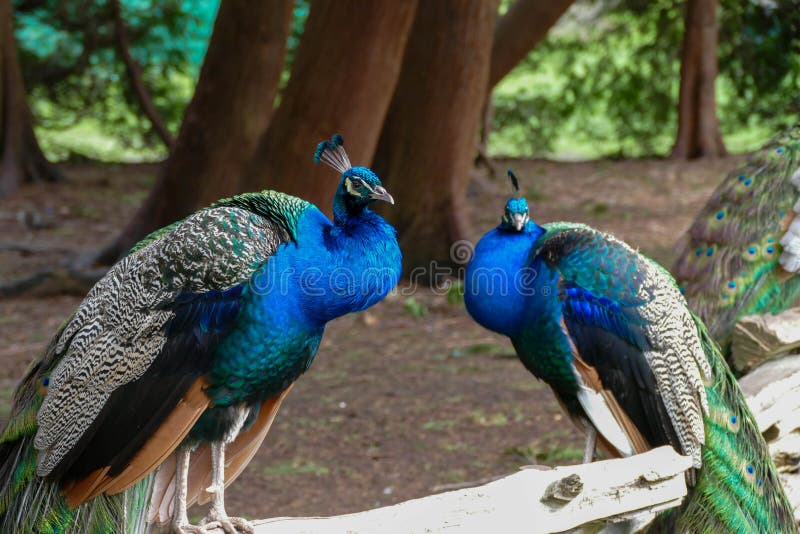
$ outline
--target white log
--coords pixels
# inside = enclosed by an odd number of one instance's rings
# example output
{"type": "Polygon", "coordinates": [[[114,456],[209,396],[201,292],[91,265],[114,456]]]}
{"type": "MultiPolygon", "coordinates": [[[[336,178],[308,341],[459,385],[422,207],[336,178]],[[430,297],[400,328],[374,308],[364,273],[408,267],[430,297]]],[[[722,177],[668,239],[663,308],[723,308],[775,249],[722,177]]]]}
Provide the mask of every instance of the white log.
{"type": "Polygon", "coordinates": [[[739,373],[747,373],[761,365],[764,361],[784,356],[797,351],[800,345],[800,308],[793,308],[785,311],[778,315],[756,315],[744,317],[737,322],[732,333],[731,364],[739,373]]]}
{"type": "Polygon", "coordinates": [[[762,433],[772,440],[800,428],[800,356],[793,355],[776,360],[766,362],[747,375],[741,378],[739,383],[762,433]]]}
{"type": "Polygon", "coordinates": [[[257,534],[297,534],[427,532],[468,533],[501,532],[505,533],[598,532],[608,525],[606,532],[628,531],[631,524],[645,524],[659,511],[678,505],[687,493],[684,473],[691,465],[691,459],[678,454],[670,447],[662,447],[627,459],[601,461],[589,464],[553,468],[529,468],[482,486],[443,493],[354,514],[321,518],[277,518],[255,522],[257,534]]]}

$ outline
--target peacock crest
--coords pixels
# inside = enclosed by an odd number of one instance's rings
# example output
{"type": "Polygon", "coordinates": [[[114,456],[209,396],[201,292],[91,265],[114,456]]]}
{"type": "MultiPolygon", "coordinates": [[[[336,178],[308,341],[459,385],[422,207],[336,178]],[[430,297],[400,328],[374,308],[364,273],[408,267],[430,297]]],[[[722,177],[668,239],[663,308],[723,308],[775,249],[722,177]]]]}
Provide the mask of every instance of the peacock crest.
{"type": "Polygon", "coordinates": [[[528,204],[526,199],[520,196],[520,189],[518,179],[512,170],[508,169],[507,173],[510,183],[512,194],[513,196],[507,201],[501,225],[505,229],[510,230],[521,231],[526,225],[530,221],[528,204]]]}
{"type": "Polygon", "coordinates": [[[344,139],[339,133],[332,135],[331,139],[320,142],[317,146],[314,156],[314,163],[323,162],[341,174],[353,167],[344,148],[344,139]]]}

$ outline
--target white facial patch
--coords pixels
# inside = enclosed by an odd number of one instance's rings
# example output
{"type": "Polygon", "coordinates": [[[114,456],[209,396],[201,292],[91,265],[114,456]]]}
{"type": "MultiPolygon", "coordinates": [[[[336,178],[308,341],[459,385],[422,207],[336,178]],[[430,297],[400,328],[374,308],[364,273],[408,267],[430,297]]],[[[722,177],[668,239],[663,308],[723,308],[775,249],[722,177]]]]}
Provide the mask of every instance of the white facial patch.
{"type": "MultiPolygon", "coordinates": [[[[345,178],[345,186],[346,190],[349,194],[357,196],[361,196],[360,190],[355,188],[350,178],[345,178]]],[[[371,193],[373,193],[376,191],[366,182],[360,179],[359,183],[371,193]]]]}

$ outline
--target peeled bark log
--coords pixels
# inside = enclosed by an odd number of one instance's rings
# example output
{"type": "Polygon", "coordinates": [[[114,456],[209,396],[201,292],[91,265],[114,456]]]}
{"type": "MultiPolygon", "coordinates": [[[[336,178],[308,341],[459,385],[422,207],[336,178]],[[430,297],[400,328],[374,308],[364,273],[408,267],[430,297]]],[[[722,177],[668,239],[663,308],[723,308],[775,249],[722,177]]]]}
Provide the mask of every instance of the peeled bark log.
{"type": "Polygon", "coordinates": [[[12,9],[10,0],[0,0],[0,197],[5,196],[15,191],[21,183],[28,181],[57,181],[63,178],[61,172],[46,159],[39,146],[33,130],[31,113],[27,102],[25,88],[18,59],[12,20],[12,9]]]}
{"type": "Polygon", "coordinates": [[[409,30],[417,5],[416,0],[344,0],[340,1],[316,0],[311,5],[309,16],[293,66],[290,80],[281,97],[281,102],[244,177],[242,189],[251,190],[270,188],[301,196],[328,211],[338,182],[329,169],[314,166],[312,157],[316,143],[336,133],[343,134],[351,161],[356,165],[368,165],[371,161],[397,79],[409,30]]]}
{"type": "Polygon", "coordinates": [[[715,83],[718,71],[717,57],[718,29],[716,18],[717,0],[688,0],[685,18],[685,30],[682,53],[681,78],[678,112],[679,127],[675,144],[672,150],[671,157],[678,159],[686,159],[702,157],[718,157],[724,155],[726,151],[720,131],[716,110],[715,83]]]}
{"type": "Polygon", "coordinates": [[[691,467],[691,459],[676,453],[673,448],[665,446],[629,458],[558,467],[532,466],[482,486],[432,495],[362,512],[329,517],[283,517],[253,522],[255,534],[329,534],[345,532],[356,534],[383,532],[446,532],[450,533],[501,532],[505,534],[523,534],[553,532],[594,533],[616,533],[635,532],[637,527],[644,527],[659,512],[679,505],[687,493],[685,471],[691,467]]]}
{"type": "Polygon", "coordinates": [[[420,4],[409,41],[400,77],[380,140],[374,167],[395,197],[398,206],[385,210],[386,217],[397,227],[406,267],[426,266],[432,261],[451,264],[450,249],[452,244],[468,236],[465,192],[470,176],[483,103],[487,88],[491,44],[496,11],[494,2],[479,0],[439,0],[420,4]]]}
{"type": "Polygon", "coordinates": [[[90,261],[103,264],[113,263],[149,232],[181,218],[219,198],[239,192],[239,177],[245,164],[252,156],[260,136],[270,119],[283,65],[293,6],[292,0],[264,0],[257,2],[242,0],[224,0],[220,5],[213,32],[193,98],[188,107],[174,148],[148,197],[115,241],[90,261]]]}

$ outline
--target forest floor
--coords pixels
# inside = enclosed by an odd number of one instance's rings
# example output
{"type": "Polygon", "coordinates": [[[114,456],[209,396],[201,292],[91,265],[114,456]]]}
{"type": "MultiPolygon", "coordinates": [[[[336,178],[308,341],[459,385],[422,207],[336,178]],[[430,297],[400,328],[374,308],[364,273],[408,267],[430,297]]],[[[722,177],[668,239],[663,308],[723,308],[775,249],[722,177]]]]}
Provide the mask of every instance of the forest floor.
{"type": "MultiPolygon", "coordinates": [[[[526,464],[568,464],[580,461],[583,440],[569,419],[564,416],[546,386],[533,378],[518,362],[508,341],[473,324],[461,303],[451,303],[441,292],[407,287],[366,312],[347,316],[329,325],[314,365],[289,394],[260,452],[226,495],[229,512],[250,518],[342,514],[416,498],[464,483],[505,475],[526,464]]],[[[661,160],[605,161],[569,163],[534,160],[499,160],[498,169],[514,166],[537,221],[569,220],[587,223],[613,233],[669,266],[675,244],[722,176],[743,158],[737,156],[709,162],[678,163],[661,160]]],[[[104,243],[118,231],[145,196],[157,169],[152,165],[81,165],[64,166],[68,183],[29,185],[11,198],[0,201],[0,284],[62,262],[65,257],[104,243]],[[22,214],[39,214],[45,228],[32,230],[22,214]],[[37,249],[21,253],[2,246],[9,242],[33,245],[37,249]]],[[[32,359],[39,355],[56,329],[81,300],[76,296],[0,299],[0,422],[6,418],[15,384],[32,359]]],[[[493,181],[477,170],[468,194],[475,239],[498,222],[509,191],[504,175],[493,181]]],[[[200,509],[190,515],[201,518],[200,509]]]]}

